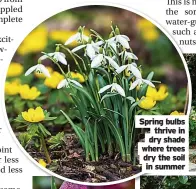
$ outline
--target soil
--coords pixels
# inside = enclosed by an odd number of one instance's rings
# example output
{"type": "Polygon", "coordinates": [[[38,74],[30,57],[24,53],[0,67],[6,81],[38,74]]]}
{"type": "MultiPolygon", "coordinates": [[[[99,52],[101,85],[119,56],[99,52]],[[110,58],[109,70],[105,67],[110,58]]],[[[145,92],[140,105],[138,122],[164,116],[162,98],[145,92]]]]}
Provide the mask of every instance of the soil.
{"type": "MultiPolygon", "coordinates": [[[[83,150],[77,139],[74,134],[70,134],[65,136],[65,146],[57,149],[49,150],[50,155],[52,160],[52,163],[46,167],[57,174],[67,178],[79,181],[95,183],[106,182],[114,181],[124,179],[141,172],[141,165],[135,166],[131,163],[123,162],[120,157],[119,152],[110,157],[106,153],[99,158],[99,162],[94,162],[90,161],[90,162],[85,161],[85,155],[83,150]]],[[[33,148],[34,147],[29,147],[27,150],[30,155],[36,160],[45,159],[43,152],[38,152],[38,150],[33,148]]]]}

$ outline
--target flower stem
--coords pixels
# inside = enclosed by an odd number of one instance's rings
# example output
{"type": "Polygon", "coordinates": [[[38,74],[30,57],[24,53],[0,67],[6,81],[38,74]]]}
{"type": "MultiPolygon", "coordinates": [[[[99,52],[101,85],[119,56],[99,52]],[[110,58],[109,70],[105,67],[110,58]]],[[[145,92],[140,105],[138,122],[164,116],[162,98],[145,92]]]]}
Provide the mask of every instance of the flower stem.
{"type": "Polygon", "coordinates": [[[41,144],[44,151],[45,156],[48,164],[52,163],[51,162],[51,159],[47,148],[46,145],[45,140],[42,134],[41,135],[41,144]]]}

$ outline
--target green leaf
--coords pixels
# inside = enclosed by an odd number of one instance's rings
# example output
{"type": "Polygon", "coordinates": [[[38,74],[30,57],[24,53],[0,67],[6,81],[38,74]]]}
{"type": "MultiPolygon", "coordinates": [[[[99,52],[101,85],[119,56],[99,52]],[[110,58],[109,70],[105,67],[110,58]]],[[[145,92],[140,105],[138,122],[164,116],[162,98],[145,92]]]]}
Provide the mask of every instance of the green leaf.
{"type": "Polygon", "coordinates": [[[27,123],[26,119],[25,121],[21,114],[19,114],[15,120],[17,122],[23,123],[27,123]]]}
{"type": "Polygon", "coordinates": [[[114,96],[119,95],[119,93],[113,93],[115,92],[111,93],[108,93],[103,96],[101,100],[101,102],[105,99],[109,97],[113,97],[114,96]]]}
{"type": "Polygon", "coordinates": [[[39,133],[39,129],[38,124],[30,124],[27,129],[27,130],[29,133],[30,134],[34,136],[35,136],[39,133]]]}
{"type": "Polygon", "coordinates": [[[136,100],[132,97],[130,96],[125,98],[131,101],[131,103],[132,105],[135,101],[136,100]]]}
{"type": "Polygon", "coordinates": [[[48,141],[49,144],[51,144],[49,148],[52,149],[61,145],[64,143],[64,136],[65,136],[64,132],[60,132],[58,133],[54,136],[51,136],[51,137],[48,141]]]}
{"type": "Polygon", "coordinates": [[[188,182],[188,176],[179,176],[179,179],[180,183],[185,184],[188,182]]]}
{"type": "Polygon", "coordinates": [[[51,189],[57,189],[54,177],[52,177],[51,180],[51,189]]]}
{"type": "Polygon", "coordinates": [[[27,132],[23,132],[25,133],[20,133],[18,138],[20,142],[21,145],[26,149],[30,142],[32,138],[32,135],[27,132]]]}
{"type": "Polygon", "coordinates": [[[65,117],[69,122],[73,128],[79,138],[80,141],[83,147],[85,146],[84,136],[85,134],[83,130],[79,127],[73,123],[73,122],[66,113],[62,110],[60,110],[65,117]]]}
{"type": "Polygon", "coordinates": [[[40,123],[38,123],[38,126],[43,135],[46,137],[49,135],[50,137],[51,133],[40,123]]]}

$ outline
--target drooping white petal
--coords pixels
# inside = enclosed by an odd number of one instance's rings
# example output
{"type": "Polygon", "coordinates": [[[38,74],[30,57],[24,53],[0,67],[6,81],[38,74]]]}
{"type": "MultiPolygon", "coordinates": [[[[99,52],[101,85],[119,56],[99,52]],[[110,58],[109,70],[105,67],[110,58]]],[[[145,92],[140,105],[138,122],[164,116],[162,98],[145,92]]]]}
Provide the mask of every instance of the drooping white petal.
{"type": "Polygon", "coordinates": [[[120,68],[119,67],[119,66],[111,57],[107,56],[104,57],[109,61],[109,64],[116,69],[120,68]]]}
{"type": "Polygon", "coordinates": [[[120,66],[116,71],[118,74],[125,70],[128,66],[129,65],[122,65],[124,66],[120,66]]]}
{"type": "Polygon", "coordinates": [[[36,66],[31,67],[25,72],[25,76],[27,76],[31,73],[37,69],[38,65],[34,65],[36,66]]]}
{"type": "Polygon", "coordinates": [[[67,45],[73,42],[78,40],[80,34],[78,33],[75,34],[68,39],[65,43],[65,45],[67,45]]]}
{"type": "Polygon", "coordinates": [[[92,43],[96,46],[100,46],[105,43],[103,41],[99,41],[94,43],[92,43]]]}
{"type": "Polygon", "coordinates": [[[124,38],[128,41],[130,41],[129,37],[125,35],[119,35],[124,38]]]}
{"type": "Polygon", "coordinates": [[[54,58],[58,60],[60,62],[65,65],[67,65],[67,62],[65,58],[65,54],[64,54],[60,52],[55,52],[54,58]]]}
{"type": "Polygon", "coordinates": [[[57,87],[57,89],[60,89],[66,86],[67,88],[68,84],[68,83],[67,79],[65,79],[61,81],[60,82],[57,87]]]}
{"type": "Polygon", "coordinates": [[[115,42],[115,37],[113,37],[107,40],[105,41],[110,44],[115,42]]]}
{"type": "Polygon", "coordinates": [[[37,67],[36,71],[37,70],[38,70],[42,72],[46,77],[51,77],[49,72],[47,68],[43,65],[42,64],[38,64],[37,67]]]}
{"type": "Polygon", "coordinates": [[[119,84],[115,83],[114,82],[113,87],[117,93],[118,92],[121,96],[125,97],[125,91],[124,90],[119,84]]]}
{"type": "Polygon", "coordinates": [[[82,88],[84,87],[78,82],[74,80],[69,79],[69,83],[70,82],[76,85],[77,86],[81,87],[82,88]]]}
{"type": "Polygon", "coordinates": [[[52,57],[56,54],[54,53],[49,53],[47,54],[46,54],[42,56],[38,59],[43,60],[44,60],[48,58],[48,57],[52,57]]]}
{"type": "Polygon", "coordinates": [[[110,46],[115,50],[113,51],[117,52],[117,45],[114,41],[113,43],[110,43],[110,46]]]}
{"type": "Polygon", "coordinates": [[[40,60],[44,60],[48,58],[48,56],[46,55],[44,55],[39,58],[40,60]]]}
{"type": "Polygon", "coordinates": [[[100,93],[100,94],[104,92],[110,88],[112,87],[112,83],[111,85],[107,85],[100,89],[98,93],[100,93]]]}
{"type": "Polygon", "coordinates": [[[124,48],[129,49],[130,47],[128,42],[127,39],[126,39],[120,35],[117,35],[116,37],[116,41],[120,43],[124,48]]]}
{"type": "Polygon", "coordinates": [[[100,66],[101,66],[101,62],[103,61],[103,54],[100,54],[95,57],[94,58],[91,64],[91,68],[96,68],[100,66]]]}
{"type": "Polygon", "coordinates": [[[138,60],[137,56],[130,52],[125,52],[125,55],[126,59],[130,58],[134,60],[138,60]]]}
{"type": "Polygon", "coordinates": [[[74,53],[83,48],[87,46],[85,45],[80,45],[78,46],[73,49],[72,50],[73,54],[74,53]]]}
{"type": "Polygon", "coordinates": [[[151,81],[144,79],[142,81],[148,85],[152,87],[156,87],[155,86],[151,81]]]}
{"type": "Polygon", "coordinates": [[[131,64],[129,64],[129,68],[135,77],[139,79],[142,79],[142,76],[139,70],[135,65],[131,64]]]}
{"type": "Polygon", "coordinates": [[[95,58],[95,50],[92,45],[93,44],[87,44],[86,51],[88,56],[92,59],[94,56],[95,58]]]}
{"type": "Polygon", "coordinates": [[[136,79],[131,85],[131,88],[130,86],[129,90],[133,90],[136,86],[140,84],[140,79],[136,79]]]}

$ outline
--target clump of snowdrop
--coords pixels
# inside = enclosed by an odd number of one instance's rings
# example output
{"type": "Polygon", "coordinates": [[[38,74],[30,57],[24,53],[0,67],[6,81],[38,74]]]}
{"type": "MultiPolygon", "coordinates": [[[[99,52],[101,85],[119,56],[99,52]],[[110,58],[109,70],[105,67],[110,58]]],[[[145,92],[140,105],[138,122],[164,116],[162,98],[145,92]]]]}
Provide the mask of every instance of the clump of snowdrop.
{"type": "Polygon", "coordinates": [[[135,128],[134,123],[135,115],[141,113],[145,110],[150,114],[151,108],[154,108],[155,103],[147,108],[143,108],[146,104],[146,92],[148,87],[155,88],[152,79],[154,73],[152,72],[146,77],[142,76],[141,69],[138,63],[138,57],[132,51],[130,47],[130,41],[129,37],[121,33],[119,27],[111,25],[112,30],[108,39],[104,39],[100,34],[93,30],[89,36],[84,35],[84,27],[79,27],[78,32],[72,36],[63,44],[57,44],[55,52],[49,53],[45,53],[38,59],[38,64],[28,69],[25,75],[28,75],[34,71],[42,73],[48,77],[50,76],[49,72],[43,64],[45,59],[49,59],[58,66],[63,76],[62,80],[56,85],[58,90],[63,90],[71,96],[74,104],[80,115],[80,121],[85,128],[82,128],[69,117],[65,112],[61,111],[73,128],[85,151],[86,156],[86,160],[98,161],[101,154],[107,151],[109,155],[113,155],[116,151],[120,152],[122,160],[130,162],[135,160],[134,148],[135,144],[135,128]],[[77,72],[83,79],[82,85],[73,75],[73,72],[70,71],[69,63],[66,59],[66,55],[70,55],[77,66],[77,72]],[[68,49],[67,45],[76,41],[79,45],[72,49],[68,49]],[[66,70],[62,68],[62,65],[67,66],[66,70]]]}

